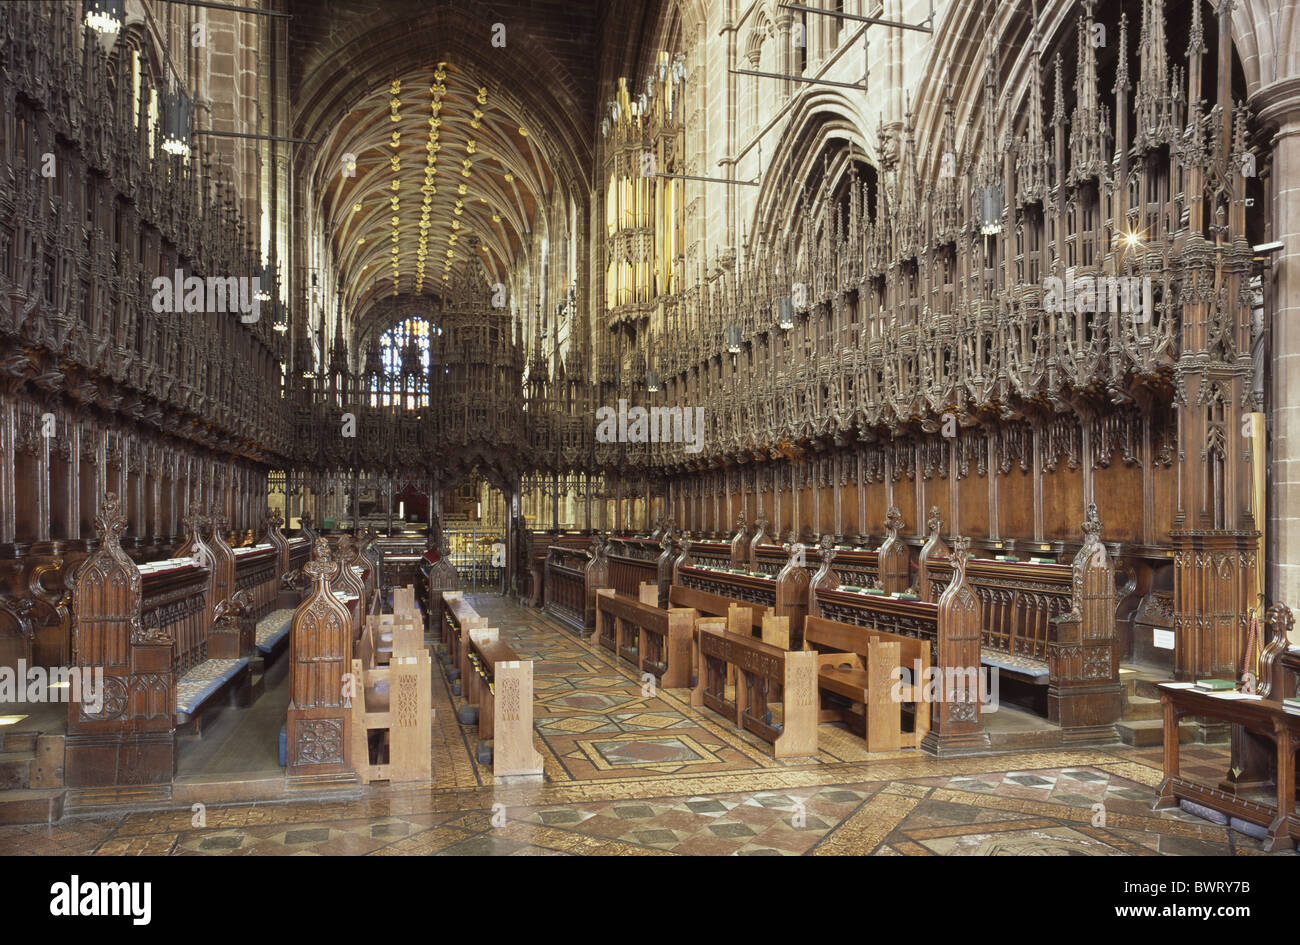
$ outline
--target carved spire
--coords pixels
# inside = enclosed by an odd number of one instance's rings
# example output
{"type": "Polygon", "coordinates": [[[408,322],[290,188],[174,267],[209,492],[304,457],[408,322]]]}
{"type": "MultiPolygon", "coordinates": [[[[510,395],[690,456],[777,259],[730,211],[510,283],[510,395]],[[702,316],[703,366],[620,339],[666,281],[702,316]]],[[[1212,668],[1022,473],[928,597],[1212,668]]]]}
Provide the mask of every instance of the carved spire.
{"type": "Polygon", "coordinates": [[[1116,79],[1113,91],[1117,94],[1126,93],[1131,90],[1131,84],[1128,67],[1127,39],[1127,14],[1122,13],[1120,20],[1120,29],[1119,50],[1116,71],[1116,79]]]}
{"type": "Polygon", "coordinates": [[[1167,144],[1174,144],[1179,134],[1174,121],[1165,25],[1164,0],[1143,0],[1142,17],[1139,40],[1139,74],[1134,100],[1136,119],[1135,147],[1139,150],[1148,150],[1167,144]]]}
{"type": "Polygon", "coordinates": [[[1100,102],[1093,14],[1095,0],[1084,0],[1084,15],[1080,20],[1077,39],[1078,63],[1075,80],[1076,104],[1071,117],[1069,143],[1071,160],[1068,181],[1072,185],[1102,176],[1105,171],[1106,150],[1105,145],[1106,126],[1105,109],[1100,102]]]}
{"type": "MultiPolygon", "coordinates": [[[[1025,135],[1018,150],[1016,190],[1016,201],[1019,206],[1043,201],[1046,195],[1047,179],[1047,152],[1045,128],[1043,114],[1044,108],[1039,26],[1036,0],[1032,8],[1032,15],[1030,87],[1028,95],[1028,112],[1025,135]]],[[[945,95],[945,116],[950,109],[950,99],[945,95]]]]}

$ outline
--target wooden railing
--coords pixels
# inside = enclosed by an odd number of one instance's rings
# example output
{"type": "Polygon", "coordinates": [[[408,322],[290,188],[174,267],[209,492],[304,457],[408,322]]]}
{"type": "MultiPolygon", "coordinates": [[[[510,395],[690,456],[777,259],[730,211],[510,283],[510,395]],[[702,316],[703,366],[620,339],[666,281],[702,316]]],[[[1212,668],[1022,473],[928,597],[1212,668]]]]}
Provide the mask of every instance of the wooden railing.
{"type": "Polygon", "coordinates": [[[558,544],[550,547],[546,564],[545,591],[545,610],[583,634],[595,627],[595,590],[609,586],[609,565],[603,544],[597,536],[592,539],[590,553],[558,544]]]}

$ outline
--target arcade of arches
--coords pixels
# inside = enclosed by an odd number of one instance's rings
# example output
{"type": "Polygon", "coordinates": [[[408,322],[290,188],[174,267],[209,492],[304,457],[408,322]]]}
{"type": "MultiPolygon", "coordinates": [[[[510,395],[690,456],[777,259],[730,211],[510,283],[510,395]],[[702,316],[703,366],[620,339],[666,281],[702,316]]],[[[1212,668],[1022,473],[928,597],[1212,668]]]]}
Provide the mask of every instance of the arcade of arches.
{"type": "Polygon", "coordinates": [[[1300,3],[1295,0],[531,0],[222,0],[63,0],[0,4],[0,826],[0,851],[634,852],[735,853],[1255,852],[1292,848],[1294,756],[1276,750],[1300,669],[1288,637],[1300,582],[1300,3]],[[243,804],[288,797],[284,823],[244,827],[243,804]],[[939,687],[890,690],[891,673],[938,669],[939,687]],[[403,800],[377,820],[365,805],[379,781],[403,800]],[[452,818],[506,800],[507,826],[452,818]],[[1109,829],[1091,820],[1095,802],[1125,815],[1109,829]],[[192,801],[222,812],[191,828],[192,801]],[[412,612],[426,636],[404,636],[412,612]]]}

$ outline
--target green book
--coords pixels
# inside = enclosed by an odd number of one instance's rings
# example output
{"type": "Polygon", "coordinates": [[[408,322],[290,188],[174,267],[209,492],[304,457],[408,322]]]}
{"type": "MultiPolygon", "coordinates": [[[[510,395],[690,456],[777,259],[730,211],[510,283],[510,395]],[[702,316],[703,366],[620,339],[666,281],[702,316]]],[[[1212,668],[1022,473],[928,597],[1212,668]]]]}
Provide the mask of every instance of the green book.
{"type": "Polygon", "coordinates": [[[845,592],[859,592],[863,589],[861,587],[850,585],[843,585],[838,589],[845,592]]]}
{"type": "Polygon", "coordinates": [[[874,596],[884,596],[884,591],[879,588],[866,588],[861,591],[862,594],[874,596]]]}
{"type": "Polygon", "coordinates": [[[1196,681],[1195,688],[1204,691],[1228,691],[1236,688],[1236,681],[1231,679],[1204,679],[1196,681]]]}

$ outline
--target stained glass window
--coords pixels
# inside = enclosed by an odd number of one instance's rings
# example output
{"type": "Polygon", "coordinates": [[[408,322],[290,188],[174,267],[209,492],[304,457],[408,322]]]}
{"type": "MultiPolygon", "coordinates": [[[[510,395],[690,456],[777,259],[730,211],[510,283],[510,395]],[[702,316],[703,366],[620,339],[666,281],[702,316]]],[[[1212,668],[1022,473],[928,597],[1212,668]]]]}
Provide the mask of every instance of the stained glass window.
{"type": "Polygon", "coordinates": [[[409,411],[428,406],[428,377],[431,333],[438,333],[441,329],[424,318],[412,317],[394,325],[381,335],[379,348],[381,371],[372,383],[371,406],[385,406],[402,405],[409,411]]]}

